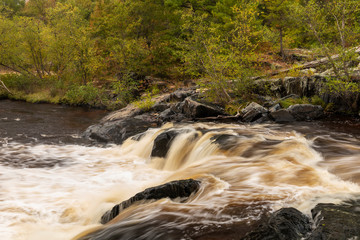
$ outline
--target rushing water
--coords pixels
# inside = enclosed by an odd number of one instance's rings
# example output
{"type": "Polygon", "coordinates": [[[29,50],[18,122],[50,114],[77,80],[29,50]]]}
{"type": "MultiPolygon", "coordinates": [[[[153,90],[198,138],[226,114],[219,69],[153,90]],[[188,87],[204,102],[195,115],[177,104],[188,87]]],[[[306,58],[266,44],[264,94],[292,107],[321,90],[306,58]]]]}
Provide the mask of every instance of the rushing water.
{"type": "Polygon", "coordinates": [[[105,113],[100,111],[90,111],[50,105],[35,105],[0,100],[0,239],[19,239],[42,240],[79,239],[90,233],[85,239],[107,239],[111,235],[121,236],[121,239],[233,239],[243,235],[267,212],[292,205],[307,214],[319,202],[339,202],[345,199],[357,197],[360,191],[360,123],[355,121],[327,121],[286,125],[273,124],[255,125],[198,123],[179,125],[166,124],[161,129],[150,129],[137,140],[129,139],[121,146],[112,145],[100,146],[80,139],[79,134],[89,125],[97,121],[105,113]],[[147,188],[173,180],[192,178],[201,180],[201,190],[184,202],[165,199],[128,208],[106,226],[100,226],[99,221],[103,213],[122,201],[147,188]],[[154,138],[167,129],[175,129],[180,132],[173,142],[165,158],[150,158],[154,138]]]}

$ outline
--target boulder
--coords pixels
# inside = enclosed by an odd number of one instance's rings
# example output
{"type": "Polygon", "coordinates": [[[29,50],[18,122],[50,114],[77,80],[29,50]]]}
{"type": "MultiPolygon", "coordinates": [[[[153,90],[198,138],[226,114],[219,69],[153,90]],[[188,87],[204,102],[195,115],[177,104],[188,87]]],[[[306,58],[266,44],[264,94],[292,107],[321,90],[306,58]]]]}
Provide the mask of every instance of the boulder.
{"type": "Polygon", "coordinates": [[[295,121],[295,119],[290,113],[287,109],[280,109],[275,111],[274,111],[269,114],[272,119],[276,122],[279,123],[290,122],[295,121]]]}
{"type": "Polygon", "coordinates": [[[263,114],[268,112],[268,110],[262,106],[254,102],[252,102],[243,109],[241,111],[240,116],[244,122],[251,122],[255,121],[260,118],[263,117],[263,114]]]}
{"type": "Polygon", "coordinates": [[[152,150],[151,157],[165,157],[167,153],[170,148],[173,141],[178,134],[181,133],[180,130],[176,130],[172,129],[174,130],[170,130],[163,132],[156,137],[154,141],[154,144],[152,150]]]}
{"type": "Polygon", "coordinates": [[[281,109],[281,105],[278,103],[274,105],[269,108],[269,112],[272,113],[270,112],[274,112],[281,109]]]}
{"type": "Polygon", "coordinates": [[[244,240],[299,240],[304,238],[311,230],[311,226],[309,220],[306,215],[294,208],[283,208],[271,214],[269,218],[264,220],[259,224],[258,228],[248,233],[243,239],[244,240]]]}
{"type": "Polygon", "coordinates": [[[292,116],[297,120],[300,121],[317,119],[322,117],[323,115],[323,109],[320,105],[304,104],[294,104],[296,105],[292,105],[287,109],[292,116]]]}
{"type": "Polygon", "coordinates": [[[219,115],[225,115],[224,111],[220,107],[214,106],[208,105],[210,104],[201,103],[189,97],[184,100],[183,111],[186,117],[193,118],[215,117],[219,115]]]}
{"type": "Polygon", "coordinates": [[[90,126],[83,134],[83,138],[84,137],[96,140],[100,142],[107,143],[113,143],[120,144],[128,138],[134,135],[141,133],[145,131],[151,127],[158,127],[159,125],[156,119],[150,117],[145,114],[134,117],[130,117],[118,120],[101,122],[101,123],[90,126]]]}
{"type": "Polygon", "coordinates": [[[350,239],[358,239],[360,236],[360,200],[351,200],[339,205],[328,203],[322,203],[318,204],[315,208],[311,210],[312,214],[315,224],[315,228],[307,240],[316,240],[321,239],[327,240],[350,239]]]}
{"type": "Polygon", "coordinates": [[[158,200],[164,198],[168,198],[172,199],[179,198],[184,198],[188,197],[193,193],[197,192],[200,187],[200,181],[195,180],[191,179],[185,180],[179,180],[170,182],[165,184],[150,188],[146,189],[127,200],[120,203],[116,205],[110,210],[105,213],[101,218],[101,223],[105,224],[115,218],[120,212],[129,207],[134,203],[139,201],[152,200],[158,200]]]}

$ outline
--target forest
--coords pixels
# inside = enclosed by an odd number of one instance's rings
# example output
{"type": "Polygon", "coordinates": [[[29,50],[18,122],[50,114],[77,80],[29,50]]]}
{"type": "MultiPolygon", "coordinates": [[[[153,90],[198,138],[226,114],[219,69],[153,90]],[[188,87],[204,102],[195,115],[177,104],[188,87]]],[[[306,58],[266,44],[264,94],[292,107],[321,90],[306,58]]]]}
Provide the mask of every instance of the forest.
{"type": "Polygon", "coordinates": [[[357,48],[360,40],[360,3],[356,0],[149,0],[0,0],[0,97],[37,102],[63,103],[73,105],[85,105],[115,109],[134,101],[145,95],[149,96],[158,92],[157,82],[165,82],[176,87],[184,86],[188,81],[193,81],[207,89],[209,99],[224,105],[231,103],[235,99],[248,97],[254,76],[266,74],[282,66],[297,68],[292,51],[299,49],[307,52],[311,60],[321,57],[327,57],[336,79],[330,86],[342,90],[359,91],[359,83],[353,81],[348,63],[358,58],[357,48]],[[330,56],[339,55],[336,61],[330,56]]]}

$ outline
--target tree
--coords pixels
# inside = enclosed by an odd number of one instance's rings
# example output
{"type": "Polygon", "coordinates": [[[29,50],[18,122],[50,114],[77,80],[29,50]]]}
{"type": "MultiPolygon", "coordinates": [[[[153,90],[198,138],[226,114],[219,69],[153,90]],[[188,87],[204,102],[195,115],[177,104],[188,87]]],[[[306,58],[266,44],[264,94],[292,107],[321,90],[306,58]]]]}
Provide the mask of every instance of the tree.
{"type": "Polygon", "coordinates": [[[279,32],[279,36],[280,54],[284,60],[286,56],[284,49],[284,35],[287,28],[291,28],[292,21],[291,6],[293,4],[297,1],[287,0],[263,0],[259,7],[261,15],[264,21],[264,24],[275,30],[279,32]]]}
{"type": "Polygon", "coordinates": [[[193,77],[206,76],[209,80],[205,87],[209,89],[208,93],[213,100],[225,104],[231,101],[230,91],[234,92],[236,88],[241,91],[245,90],[249,79],[247,75],[250,71],[252,62],[256,57],[256,44],[259,40],[260,34],[258,27],[260,23],[256,17],[257,1],[233,1],[234,5],[231,6],[232,12],[226,15],[221,15],[221,21],[217,21],[218,14],[212,15],[205,12],[202,13],[190,11],[183,15],[183,28],[184,40],[183,44],[184,52],[184,60],[185,68],[192,71],[193,77]],[[225,29],[223,22],[226,22],[227,26],[225,29]]]}
{"type": "Polygon", "coordinates": [[[25,0],[0,0],[0,10],[1,8],[3,12],[5,9],[6,8],[16,13],[24,8],[25,4],[25,0]]]}

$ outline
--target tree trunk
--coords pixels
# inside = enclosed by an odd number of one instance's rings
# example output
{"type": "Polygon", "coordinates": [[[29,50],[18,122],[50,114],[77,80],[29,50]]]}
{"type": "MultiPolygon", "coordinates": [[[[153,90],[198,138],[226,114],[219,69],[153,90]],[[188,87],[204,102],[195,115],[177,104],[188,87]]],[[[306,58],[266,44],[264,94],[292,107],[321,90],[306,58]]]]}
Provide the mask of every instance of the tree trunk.
{"type": "Polygon", "coordinates": [[[279,28],[280,40],[280,53],[283,60],[285,60],[285,53],[283,47],[283,29],[281,28],[279,28]]]}

